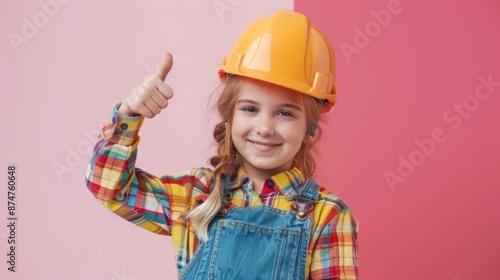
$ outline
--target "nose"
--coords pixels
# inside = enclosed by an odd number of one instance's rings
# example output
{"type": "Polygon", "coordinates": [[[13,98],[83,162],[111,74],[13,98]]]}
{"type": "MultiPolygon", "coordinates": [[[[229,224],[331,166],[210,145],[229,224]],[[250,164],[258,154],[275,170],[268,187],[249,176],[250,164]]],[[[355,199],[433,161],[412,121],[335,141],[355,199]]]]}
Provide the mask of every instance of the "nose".
{"type": "Polygon", "coordinates": [[[275,131],[274,122],[275,121],[273,117],[262,114],[258,119],[257,123],[256,124],[256,131],[258,135],[263,136],[269,136],[274,135],[275,131]]]}

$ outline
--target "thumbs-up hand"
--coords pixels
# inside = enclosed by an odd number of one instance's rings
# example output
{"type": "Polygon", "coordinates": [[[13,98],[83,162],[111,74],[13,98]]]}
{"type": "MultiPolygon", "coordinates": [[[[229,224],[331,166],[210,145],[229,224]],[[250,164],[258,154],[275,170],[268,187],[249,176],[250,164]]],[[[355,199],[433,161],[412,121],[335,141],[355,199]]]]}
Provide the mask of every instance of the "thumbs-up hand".
{"type": "Polygon", "coordinates": [[[141,84],[133,89],[126,97],[123,101],[118,111],[122,115],[128,116],[139,115],[149,118],[153,118],[168,106],[168,101],[173,95],[173,91],[164,81],[172,67],[173,62],[173,58],[171,54],[167,52],[164,56],[160,67],[156,73],[147,79],[141,84]]]}

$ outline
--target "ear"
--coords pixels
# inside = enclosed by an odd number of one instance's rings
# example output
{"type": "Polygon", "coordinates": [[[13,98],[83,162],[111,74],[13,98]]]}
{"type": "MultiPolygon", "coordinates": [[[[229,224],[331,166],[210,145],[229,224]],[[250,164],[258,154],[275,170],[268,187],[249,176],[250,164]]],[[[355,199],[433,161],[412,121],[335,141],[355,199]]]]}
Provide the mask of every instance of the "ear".
{"type": "Polygon", "coordinates": [[[311,123],[309,125],[309,133],[311,136],[315,136],[314,135],[316,131],[317,127],[311,123]]]}
{"type": "Polygon", "coordinates": [[[310,123],[308,126],[309,129],[308,130],[305,136],[303,141],[304,143],[308,143],[312,142],[313,139],[315,135],[316,129],[317,129],[316,126],[310,123]]]}
{"type": "Polygon", "coordinates": [[[303,143],[311,143],[313,141],[314,137],[314,135],[312,135],[308,133],[307,133],[304,138],[303,141],[303,143]]]}

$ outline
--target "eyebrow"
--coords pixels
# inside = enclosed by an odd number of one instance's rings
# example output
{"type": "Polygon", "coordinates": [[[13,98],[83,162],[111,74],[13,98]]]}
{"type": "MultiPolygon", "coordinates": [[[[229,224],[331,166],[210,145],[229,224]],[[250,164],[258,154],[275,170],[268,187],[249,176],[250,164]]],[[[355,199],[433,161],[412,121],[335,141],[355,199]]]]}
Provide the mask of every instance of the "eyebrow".
{"type": "MultiPolygon", "coordinates": [[[[302,111],[302,108],[292,103],[283,103],[285,104],[280,104],[279,107],[287,107],[295,109],[299,111],[302,111]]],[[[237,104],[242,103],[249,103],[255,105],[260,105],[260,103],[256,101],[247,99],[241,99],[236,102],[237,104]]]]}

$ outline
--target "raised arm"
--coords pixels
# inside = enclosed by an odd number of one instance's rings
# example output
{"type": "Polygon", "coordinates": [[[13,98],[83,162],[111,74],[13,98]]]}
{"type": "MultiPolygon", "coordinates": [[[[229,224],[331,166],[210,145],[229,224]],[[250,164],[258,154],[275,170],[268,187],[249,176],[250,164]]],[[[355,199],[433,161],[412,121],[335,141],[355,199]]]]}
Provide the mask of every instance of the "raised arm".
{"type": "Polygon", "coordinates": [[[143,228],[156,233],[169,235],[173,222],[185,208],[191,195],[193,184],[185,182],[200,180],[195,171],[160,178],[152,175],[135,167],[137,148],[140,138],[138,134],[144,118],[152,118],[168,106],[168,101],[173,95],[172,90],[164,81],[172,66],[172,56],[168,53],[163,56],[162,64],[158,72],[133,89],[127,96],[122,103],[114,108],[113,115],[111,122],[105,125],[99,137],[86,174],[87,185],[92,194],[111,211],[131,222],[143,228]]]}

